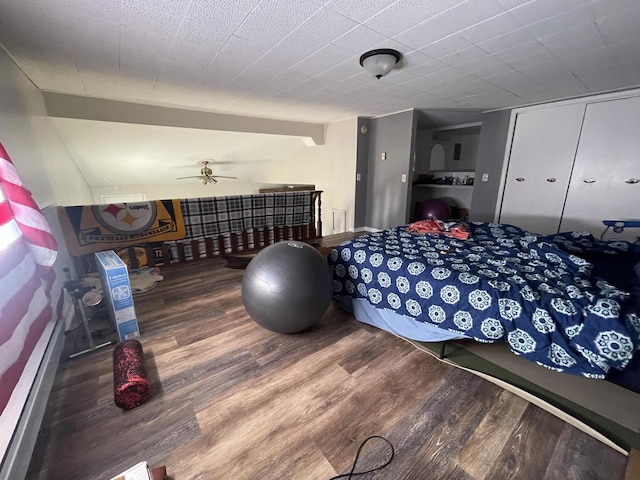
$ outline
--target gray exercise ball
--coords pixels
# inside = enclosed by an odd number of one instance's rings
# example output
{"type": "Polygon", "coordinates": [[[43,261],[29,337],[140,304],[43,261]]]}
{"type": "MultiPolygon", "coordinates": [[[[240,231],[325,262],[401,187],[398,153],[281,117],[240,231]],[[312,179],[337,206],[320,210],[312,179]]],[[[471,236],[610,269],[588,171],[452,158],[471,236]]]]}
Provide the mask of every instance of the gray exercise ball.
{"type": "Polygon", "coordinates": [[[245,307],[252,319],[262,327],[278,333],[292,333],[304,331],[321,319],[332,298],[332,274],[326,258],[313,247],[305,243],[297,241],[282,241],[269,246],[258,253],[250,262],[245,271],[242,282],[241,293],[245,307]]]}

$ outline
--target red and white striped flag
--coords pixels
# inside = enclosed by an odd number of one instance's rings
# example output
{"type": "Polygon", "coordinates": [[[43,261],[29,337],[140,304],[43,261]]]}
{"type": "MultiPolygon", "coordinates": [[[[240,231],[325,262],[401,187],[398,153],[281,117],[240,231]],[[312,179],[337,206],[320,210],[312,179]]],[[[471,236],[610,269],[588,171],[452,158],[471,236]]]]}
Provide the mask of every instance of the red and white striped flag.
{"type": "Polygon", "coordinates": [[[50,293],[55,274],[52,268],[57,252],[57,244],[44,217],[29,192],[22,183],[7,153],[0,143],[0,414],[3,412],[34,348],[52,317],[50,293]]]}

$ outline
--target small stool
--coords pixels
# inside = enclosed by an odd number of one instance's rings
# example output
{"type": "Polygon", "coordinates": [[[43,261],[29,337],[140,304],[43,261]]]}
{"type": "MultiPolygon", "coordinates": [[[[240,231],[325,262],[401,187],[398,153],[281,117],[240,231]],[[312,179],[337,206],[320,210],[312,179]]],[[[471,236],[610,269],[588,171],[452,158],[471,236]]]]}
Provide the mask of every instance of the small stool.
{"type": "Polygon", "coordinates": [[[93,334],[89,326],[89,319],[86,313],[85,307],[93,308],[99,305],[102,300],[102,296],[91,287],[85,286],[81,282],[71,279],[69,275],[69,269],[65,268],[65,274],[68,278],[65,284],[65,288],[74,302],[74,309],[76,317],[83,328],[88,342],[88,348],[69,355],[69,358],[74,358],[94,351],[107,346],[114,344],[116,340],[110,340],[97,345],[93,339],[93,334]]]}

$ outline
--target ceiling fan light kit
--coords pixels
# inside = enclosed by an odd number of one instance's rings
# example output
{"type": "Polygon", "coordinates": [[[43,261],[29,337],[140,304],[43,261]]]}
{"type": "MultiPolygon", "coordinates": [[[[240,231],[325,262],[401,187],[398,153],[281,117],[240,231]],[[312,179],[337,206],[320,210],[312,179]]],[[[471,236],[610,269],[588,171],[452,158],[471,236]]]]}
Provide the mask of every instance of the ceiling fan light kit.
{"type": "Polygon", "coordinates": [[[210,176],[206,175],[202,175],[202,183],[206,185],[206,184],[211,183],[217,183],[217,180],[214,178],[210,176]]]}
{"type": "Polygon", "coordinates": [[[360,58],[360,64],[367,73],[378,79],[388,74],[396,65],[402,57],[401,53],[392,49],[376,49],[364,53],[360,58]]]}

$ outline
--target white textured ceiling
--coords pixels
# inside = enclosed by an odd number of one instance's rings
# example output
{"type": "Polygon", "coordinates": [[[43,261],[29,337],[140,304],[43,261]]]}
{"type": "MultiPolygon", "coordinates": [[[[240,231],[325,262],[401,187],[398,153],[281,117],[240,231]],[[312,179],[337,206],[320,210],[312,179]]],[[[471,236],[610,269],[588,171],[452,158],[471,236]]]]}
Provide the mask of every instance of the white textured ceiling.
{"type": "Polygon", "coordinates": [[[236,114],[318,122],[328,122],[357,115],[376,116],[411,108],[493,109],[640,85],[640,1],[634,0],[160,0],[0,0],[0,41],[40,89],[140,102],[167,104],[236,114]],[[357,61],[367,49],[393,47],[405,55],[400,67],[379,81],[368,77],[357,61]]]}

